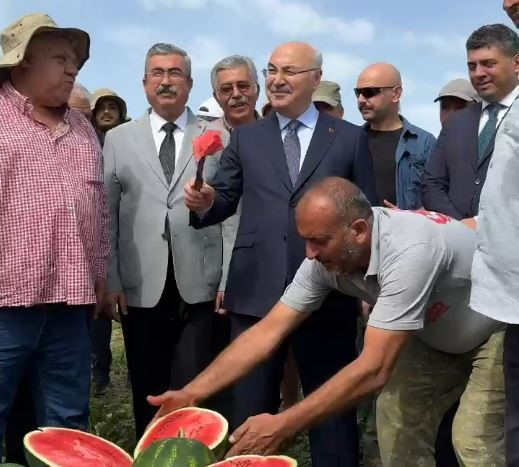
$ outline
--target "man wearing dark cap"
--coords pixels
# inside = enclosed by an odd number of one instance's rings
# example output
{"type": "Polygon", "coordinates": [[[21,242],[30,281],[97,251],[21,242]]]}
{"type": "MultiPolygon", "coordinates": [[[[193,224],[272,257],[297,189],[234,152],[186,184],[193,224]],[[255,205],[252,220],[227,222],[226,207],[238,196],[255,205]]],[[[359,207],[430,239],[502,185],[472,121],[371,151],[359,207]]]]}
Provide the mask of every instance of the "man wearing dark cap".
{"type": "Polygon", "coordinates": [[[91,351],[89,329],[90,315],[103,309],[106,290],[106,274],[109,246],[107,227],[108,223],[100,147],[91,124],[78,110],[70,109],[67,105],[77,74],[89,57],[90,38],[86,32],[76,29],[62,29],[47,15],[39,13],[24,16],[2,31],[0,39],[3,51],[0,63],[0,178],[2,189],[0,216],[0,383],[0,439],[4,436],[6,418],[22,378],[29,369],[37,425],[86,429],[88,424],[91,351]]]}
{"type": "Polygon", "coordinates": [[[344,109],[341,100],[340,87],[336,82],[322,80],[312,96],[312,100],[319,111],[323,111],[336,118],[342,119],[344,115],[344,109]]]}
{"type": "Polygon", "coordinates": [[[461,110],[472,104],[480,102],[481,100],[476,91],[468,80],[460,78],[448,82],[440,91],[438,96],[433,102],[440,102],[440,119],[442,126],[446,122],[448,117],[454,112],[461,110]]]}

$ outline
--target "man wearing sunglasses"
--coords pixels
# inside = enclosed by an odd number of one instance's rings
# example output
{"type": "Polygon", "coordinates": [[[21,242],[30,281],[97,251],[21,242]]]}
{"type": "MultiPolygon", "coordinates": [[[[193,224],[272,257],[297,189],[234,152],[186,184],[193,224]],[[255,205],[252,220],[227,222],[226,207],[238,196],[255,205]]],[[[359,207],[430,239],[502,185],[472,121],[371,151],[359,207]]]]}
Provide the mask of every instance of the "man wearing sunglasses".
{"type": "MultiPolygon", "coordinates": [[[[234,338],[251,328],[265,316],[290,282],[305,256],[305,244],[297,232],[295,221],[295,205],[312,183],[326,176],[334,175],[349,179],[362,186],[370,201],[376,201],[373,173],[366,135],[361,128],[318,111],[312,101],[312,95],[321,80],[322,57],[320,52],[308,44],[290,41],[275,49],[264,72],[267,96],[274,110],[271,115],[254,123],[237,127],[232,131],[230,144],[224,151],[215,181],[202,187],[200,192],[193,188],[193,180],[186,185],[186,204],[192,211],[192,225],[197,228],[220,222],[235,212],[241,200],[242,206],[240,223],[230,266],[224,304],[231,312],[231,331],[234,338]]],[[[235,426],[241,425],[248,417],[264,412],[277,413],[280,403],[279,390],[288,348],[290,343],[300,373],[303,391],[308,394],[324,383],[329,377],[355,358],[356,313],[358,305],[352,297],[330,294],[322,304],[320,313],[314,315],[271,355],[269,359],[235,385],[235,426]]],[[[358,437],[355,410],[350,410],[316,426],[309,434],[313,467],[352,467],[358,465],[358,437]]]]}
{"type": "Polygon", "coordinates": [[[385,63],[378,63],[367,66],[358,77],[357,86],[354,90],[362,117],[366,122],[365,127],[368,134],[370,151],[372,155],[379,203],[388,202],[403,209],[416,209],[422,206],[420,194],[420,184],[423,168],[435,145],[435,137],[428,132],[410,123],[399,114],[400,102],[403,90],[399,71],[392,65],[385,63]]]}

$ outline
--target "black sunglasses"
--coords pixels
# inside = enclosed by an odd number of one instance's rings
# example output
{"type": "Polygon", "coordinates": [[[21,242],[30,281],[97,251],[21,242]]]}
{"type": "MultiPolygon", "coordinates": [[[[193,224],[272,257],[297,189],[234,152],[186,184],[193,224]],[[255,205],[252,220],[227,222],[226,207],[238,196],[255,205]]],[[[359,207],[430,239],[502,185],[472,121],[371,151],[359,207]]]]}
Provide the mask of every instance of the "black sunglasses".
{"type": "Polygon", "coordinates": [[[396,86],[382,86],[378,87],[372,87],[358,88],[354,88],[354,92],[357,98],[361,95],[365,98],[368,99],[373,97],[381,93],[383,89],[392,89],[396,86]]]}

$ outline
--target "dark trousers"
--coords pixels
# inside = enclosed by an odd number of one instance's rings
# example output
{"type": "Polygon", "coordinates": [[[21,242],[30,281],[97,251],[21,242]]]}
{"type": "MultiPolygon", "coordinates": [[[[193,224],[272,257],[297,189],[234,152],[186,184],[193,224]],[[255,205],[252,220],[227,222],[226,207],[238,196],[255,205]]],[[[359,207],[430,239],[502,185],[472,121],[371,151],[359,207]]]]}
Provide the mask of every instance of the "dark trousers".
{"type": "Polygon", "coordinates": [[[435,458],[437,467],[457,467],[459,466],[452,442],[452,426],[456,412],[459,406],[459,401],[457,401],[446,413],[440,424],[435,445],[435,458]]]}
{"type": "Polygon", "coordinates": [[[213,344],[214,302],[209,302],[190,305],[181,299],[175,282],[172,263],[170,259],[165,287],[159,303],[153,308],[128,307],[128,314],[122,316],[122,326],[133,396],[133,405],[137,439],[141,437],[146,427],[158,409],[147,403],[146,396],[160,394],[170,389],[180,389],[191,380],[210,363],[214,355],[213,344]]]}
{"type": "Polygon", "coordinates": [[[504,366],[505,388],[505,447],[506,463],[507,467],[519,467],[519,325],[515,324],[509,324],[506,329],[504,343],[504,366]]]}
{"type": "MultiPolygon", "coordinates": [[[[336,292],[332,292],[319,310],[314,312],[291,337],[290,341],[285,342],[271,359],[262,364],[235,385],[234,392],[234,407],[233,428],[241,425],[248,417],[261,413],[277,413],[280,403],[280,386],[289,343],[292,347],[299,372],[304,395],[308,395],[345,366],[356,358],[355,340],[356,334],[356,323],[358,306],[356,301],[336,292]]],[[[359,465],[359,444],[356,414],[354,409],[328,420],[310,431],[310,444],[313,467],[351,467],[359,465]]],[[[231,338],[234,338],[258,322],[260,318],[232,313],[231,318],[231,338]]]]}
{"type": "Polygon", "coordinates": [[[100,318],[92,321],[91,337],[92,339],[92,371],[94,383],[107,384],[110,380],[110,368],[112,360],[112,355],[110,345],[112,330],[112,324],[111,320],[100,318]]]}

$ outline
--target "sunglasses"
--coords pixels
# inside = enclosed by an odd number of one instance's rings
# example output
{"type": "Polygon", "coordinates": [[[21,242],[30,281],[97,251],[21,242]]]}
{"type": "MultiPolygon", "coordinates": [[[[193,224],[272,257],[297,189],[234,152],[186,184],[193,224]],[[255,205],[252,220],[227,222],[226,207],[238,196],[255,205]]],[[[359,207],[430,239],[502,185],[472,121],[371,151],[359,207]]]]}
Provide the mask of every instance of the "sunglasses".
{"type": "Polygon", "coordinates": [[[368,99],[380,94],[381,93],[383,89],[392,89],[396,86],[382,86],[378,87],[372,87],[358,88],[354,88],[354,92],[357,99],[361,94],[364,98],[368,99]]]}

